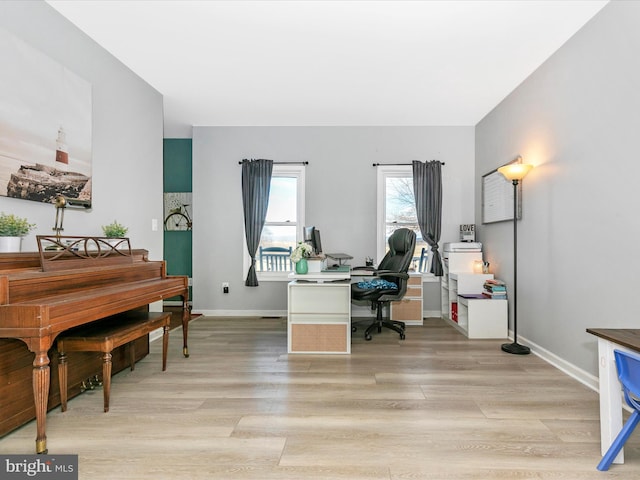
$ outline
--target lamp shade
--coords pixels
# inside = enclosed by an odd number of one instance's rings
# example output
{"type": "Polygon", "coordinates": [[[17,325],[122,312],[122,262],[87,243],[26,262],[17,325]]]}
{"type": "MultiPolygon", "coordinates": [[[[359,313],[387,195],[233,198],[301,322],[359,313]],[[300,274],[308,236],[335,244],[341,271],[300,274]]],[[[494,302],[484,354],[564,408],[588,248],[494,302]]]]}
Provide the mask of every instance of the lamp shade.
{"type": "Polygon", "coordinates": [[[513,163],[501,167],[497,169],[507,180],[522,180],[529,172],[533,167],[531,164],[513,163]]]}

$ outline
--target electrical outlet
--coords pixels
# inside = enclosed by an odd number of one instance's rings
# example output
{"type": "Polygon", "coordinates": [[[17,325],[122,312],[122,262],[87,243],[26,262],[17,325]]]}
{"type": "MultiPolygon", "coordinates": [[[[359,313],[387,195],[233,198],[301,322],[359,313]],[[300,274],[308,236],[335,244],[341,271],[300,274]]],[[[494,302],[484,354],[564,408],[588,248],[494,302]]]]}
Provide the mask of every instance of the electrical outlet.
{"type": "Polygon", "coordinates": [[[227,294],[228,292],[229,294],[229,282],[223,282],[222,285],[223,293],[227,294]]]}

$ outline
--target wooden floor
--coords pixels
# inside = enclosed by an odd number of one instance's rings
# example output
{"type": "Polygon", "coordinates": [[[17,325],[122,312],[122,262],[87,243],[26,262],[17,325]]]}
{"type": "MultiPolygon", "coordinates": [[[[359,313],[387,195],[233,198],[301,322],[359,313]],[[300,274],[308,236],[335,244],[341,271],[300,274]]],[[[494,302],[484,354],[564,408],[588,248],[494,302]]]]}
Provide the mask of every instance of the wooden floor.
{"type": "MultiPolygon", "coordinates": [[[[286,355],[286,319],[200,317],[190,323],[190,359],[181,357],[181,330],[172,331],[167,372],[161,372],[161,341],[152,342],[150,355],[138,363],[134,372],[126,370],[113,378],[110,413],[102,413],[102,391],[89,391],[70,401],[68,412],[50,411],[47,418],[49,454],[79,454],[80,479],[228,479],[283,480],[564,479],[640,478],[640,430],[627,443],[625,465],[613,465],[608,473],[595,470],[600,458],[597,394],[533,355],[520,357],[502,353],[499,340],[468,340],[438,319],[427,319],[423,327],[408,327],[406,341],[399,341],[397,335],[387,330],[366,343],[360,334],[353,338],[351,355],[286,355]]],[[[0,439],[0,453],[34,453],[35,422],[0,439]]]]}

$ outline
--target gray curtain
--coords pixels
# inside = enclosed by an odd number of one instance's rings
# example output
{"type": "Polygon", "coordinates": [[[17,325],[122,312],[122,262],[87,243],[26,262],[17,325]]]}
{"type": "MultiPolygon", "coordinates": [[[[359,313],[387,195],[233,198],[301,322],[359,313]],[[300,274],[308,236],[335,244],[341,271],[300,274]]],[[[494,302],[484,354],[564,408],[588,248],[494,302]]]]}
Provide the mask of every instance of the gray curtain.
{"type": "Polygon", "coordinates": [[[441,232],[442,198],[442,192],[441,161],[435,160],[423,163],[418,161],[412,161],[413,175],[413,181],[417,218],[423,238],[431,248],[432,262],[430,272],[437,276],[443,276],[442,262],[438,248],[441,232]]]}
{"type": "Polygon", "coordinates": [[[245,283],[246,286],[259,286],[255,267],[255,257],[259,244],[266,217],[268,205],[271,179],[273,167],[273,161],[263,159],[251,160],[243,159],[242,164],[242,192],[246,241],[251,259],[251,263],[245,283]]]}

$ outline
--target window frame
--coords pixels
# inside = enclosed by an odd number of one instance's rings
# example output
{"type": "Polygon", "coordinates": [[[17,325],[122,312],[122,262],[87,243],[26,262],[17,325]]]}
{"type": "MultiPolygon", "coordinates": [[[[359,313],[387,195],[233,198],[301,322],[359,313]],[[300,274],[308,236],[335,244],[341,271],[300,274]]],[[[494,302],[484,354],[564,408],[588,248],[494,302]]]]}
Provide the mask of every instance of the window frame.
{"type": "MultiPolygon", "coordinates": [[[[377,218],[376,245],[377,263],[379,263],[385,255],[387,246],[386,231],[386,178],[398,178],[413,177],[413,169],[411,165],[379,165],[377,168],[377,218]]],[[[426,272],[422,272],[423,281],[427,278],[435,276],[430,272],[432,257],[430,254],[427,258],[427,263],[426,272]]]]}
{"type": "MultiPolygon", "coordinates": [[[[296,245],[303,237],[303,229],[305,217],[305,166],[296,164],[273,164],[272,177],[293,177],[297,178],[296,204],[296,245]]],[[[290,272],[266,272],[256,271],[258,282],[281,281],[289,281],[288,276],[290,272]]],[[[250,258],[246,241],[246,237],[243,226],[243,282],[247,276],[250,264],[250,258]]],[[[269,224],[275,226],[281,225],[288,226],[290,222],[273,222],[269,224]]]]}

